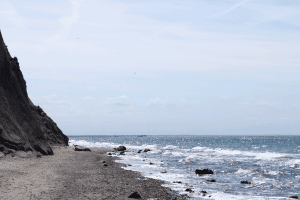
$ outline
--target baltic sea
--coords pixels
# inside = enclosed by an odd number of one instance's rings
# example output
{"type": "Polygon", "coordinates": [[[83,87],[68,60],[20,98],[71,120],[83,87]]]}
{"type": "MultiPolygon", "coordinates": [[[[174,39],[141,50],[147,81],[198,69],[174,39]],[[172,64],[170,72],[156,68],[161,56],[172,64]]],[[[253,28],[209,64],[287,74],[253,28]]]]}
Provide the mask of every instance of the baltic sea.
{"type": "Polygon", "coordinates": [[[129,165],[125,169],[141,172],[144,177],[159,179],[165,181],[166,186],[178,191],[182,194],[187,194],[193,199],[289,199],[289,196],[300,195],[300,136],[207,136],[185,135],[171,135],[159,136],[153,135],[149,136],[125,135],[119,135],[111,136],[99,135],[97,136],[69,136],[70,140],[70,146],[77,144],[88,147],[107,148],[117,147],[121,145],[125,146],[130,150],[123,155],[116,154],[112,156],[117,156],[123,159],[118,161],[129,165]],[[207,175],[199,176],[195,174],[195,169],[208,168],[214,171],[214,175],[207,175]],[[143,150],[148,148],[152,151],[138,153],[138,150],[143,150]],[[241,184],[241,180],[251,182],[251,184],[241,184]],[[191,188],[192,192],[184,191],[188,188],[191,188]],[[216,182],[207,182],[212,178],[216,182]],[[203,197],[203,191],[207,192],[203,197]]]}

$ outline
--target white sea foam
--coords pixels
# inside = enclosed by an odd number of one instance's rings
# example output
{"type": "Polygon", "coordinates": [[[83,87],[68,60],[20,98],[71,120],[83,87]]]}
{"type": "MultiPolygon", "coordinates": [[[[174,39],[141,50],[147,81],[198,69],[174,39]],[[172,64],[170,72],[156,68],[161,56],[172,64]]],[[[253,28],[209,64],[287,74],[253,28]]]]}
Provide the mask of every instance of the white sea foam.
{"type": "Polygon", "coordinates": [[[253,174],[251,170],[247,170],[239,168],[238,171],[235,172],[235,174],[244,175],[249,175],[253,174]]]}
{"type": "Polygon", "coordinates": [[[275,176],[284,175],[284,173],[280,171],[264,171],[264,174],[269,174],[275,176]]]}
{"type": "MultiPolygon", "coordinates": [[[[203,147],[195,147],[191,149],[194,150],[210,153],[213,154],[217,156],[233,156],[237,158],[238,159],[249,159],[249,157],[252,157],[253,159],[260,160],[276,160],[282,157],[291,156],[291,154],[280,153],[268,152],[263,152],[245,151],[236,150],[226,149],[217,148],[215,149],[203,147]]],[[[220,158],[223,159],[223,157],[220,158]]]]}
{"type": "Polygon", "coordinates": [[[164,152],[161,154],[166,155],[171,155],[172,153],[170,150],[161,151],[164,152]]]}
{"type": "Polygon", "coordinates": [[[285,199],[287,198],[277,197],[269,197],[257,196],[239,195],[234,195],[226,193],[220,192],[214,192],[214,193],[206,195],[205,197],[201,197],[199,194],[199,199],[206,199],[223,200],[256,200],[274,200],[285,199]],[[210,196],[212,197],[209,197],[210,196]]]}
{"type": "Polygon", "coordinates": [[[293,167],[299,167],[300,165],[300,159],[291,159],[287,161],[284,163],[288,166],[293,167]]]}
{"type": "Polygon", "coordinates": [[[164,152],[161,154],[166,155],[172,156],[176,157],[185,156],[185,153],[183,152],[177,151],[167,150],[163,151],[165,150],[161,151],[164,152]]]}
{"type": "Polygon", "coordinates": [[[96,142],[90,142],[83,140],[69,140],[69,146],[78,145],[79,145],[90,148],[110,148],[117,147],[120,145],[118,144],[112,143],[98,142],[94,143],[96,142]]]}
{"type": "Polygon", "coordinates": [[[205,147],[196,146],[198,147],[193,147],[192,150],[201,151],[208,149],[205,147]]]}
{"type": "Polygon", "coordinates": [[[174,151],[176,152],[172,152],[172,156],[181,157],[179,156],[184,156],[187,154],[183,152],[178,152],[174,151]]]}
{"type": "Polygon", "coordinates": [[[163,149],[177,149],[178,147],[179,146],[168,145],[167,146],[162,148],[163,149]]]}
{"type": "Polygon", "coordinates": [[[272,185],[276,183],[276,180],[270,178],[266,178],[266,177],[259,175],[261,176],[255,177],[252,178],[252,183],[256,185],[265,184],[263,183],[268,183],[272,184],[272,185]]]}

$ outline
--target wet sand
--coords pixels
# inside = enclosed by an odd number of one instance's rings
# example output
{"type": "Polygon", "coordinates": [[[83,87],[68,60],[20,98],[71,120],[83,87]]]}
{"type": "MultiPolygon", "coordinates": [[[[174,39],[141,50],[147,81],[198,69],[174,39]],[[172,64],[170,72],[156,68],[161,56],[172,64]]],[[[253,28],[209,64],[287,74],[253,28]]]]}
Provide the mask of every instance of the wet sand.
{"type": "Polygon", "coordinates": [[[172,199],[186,199],[186,197],[175,192],[166,187],[162,187],[163,182],[155,179],[146,179],[140,175],[140,173],[122,169],[123,164],[115,163],[116,157],[107,156],[105,152],[112,151],[108,149],[92,149],[92,152],[83,152],[75,151],[70,147],[53,147],[54,156],[43,156],[39,158],[35,157],[28,158],[12,157],[7,156],[0,159],[0,199],[26,200],[43,199],[98,199],[115,200],[133,199],[127,197],[134,192],[138,192],[143,199],[163,199],[167,200],[172,199]],[[102,161],[105,161],[108,166],[103,166],[102,161]]]}

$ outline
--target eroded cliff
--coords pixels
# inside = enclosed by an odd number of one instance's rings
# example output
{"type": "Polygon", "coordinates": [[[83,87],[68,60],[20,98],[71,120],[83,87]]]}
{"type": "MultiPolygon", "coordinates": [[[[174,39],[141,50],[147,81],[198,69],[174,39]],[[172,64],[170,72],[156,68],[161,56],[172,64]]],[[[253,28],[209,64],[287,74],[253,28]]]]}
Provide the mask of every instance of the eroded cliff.
{"type": "Polygon", "coordinates": [[[53,153],[50,145],[57,145],[68,146],[68,137],[63,134],[56,124],[39,106],[35,106],[28,97],[26,86],[26,82],[20,69],[19,63],[16,57],[12,58],[4,42],[0,30],[0,152],[7,154],[17,151],[29,151],[38,152],[44,155],[52,155],[53,153]]]}

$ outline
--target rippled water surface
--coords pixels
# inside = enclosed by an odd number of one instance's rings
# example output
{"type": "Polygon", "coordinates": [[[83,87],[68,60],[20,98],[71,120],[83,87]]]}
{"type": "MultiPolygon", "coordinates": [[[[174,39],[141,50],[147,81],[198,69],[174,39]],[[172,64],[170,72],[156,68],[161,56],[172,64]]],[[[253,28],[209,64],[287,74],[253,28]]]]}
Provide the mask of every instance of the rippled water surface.
{"type": "Polygon", "coordinates": [[[89,147],[109,148],[124,145],[132,151],[125,154],[119,162],[132,164],[125,169],[139,171],[146,177],[160,179],[166,181],[166,186],[179,191],[184,194],[188,194],[193,199],[285,199],[292,195],[296,195],[300,196],[300,136],[184,136],[180,135],[172,136],[100,136],[70,136],[70,145],[75,144],[80,144],[89,147]],[[208,168],[214,171],[213,175],[196,176],[195,171],[198,168],[208,168]],[[151,149],[151,151],[144,153],[137,153],[138,150],[146,148],[151,149]],[[192,188],[193,193],[185,192],[185,188],[192,188]],[[217,182],[207,182],[206,179],[215,179],[217,182]],[[251,184],[240,184],[245,180],[251,182],[251,184]],[[207,191],[208,195],[202,196],[202,190],[207,191]],[[172,183],[175,181],[180,181],[183,183],[172,183]],[[164,171],[168,173],[160,173],[164,171]]]}

